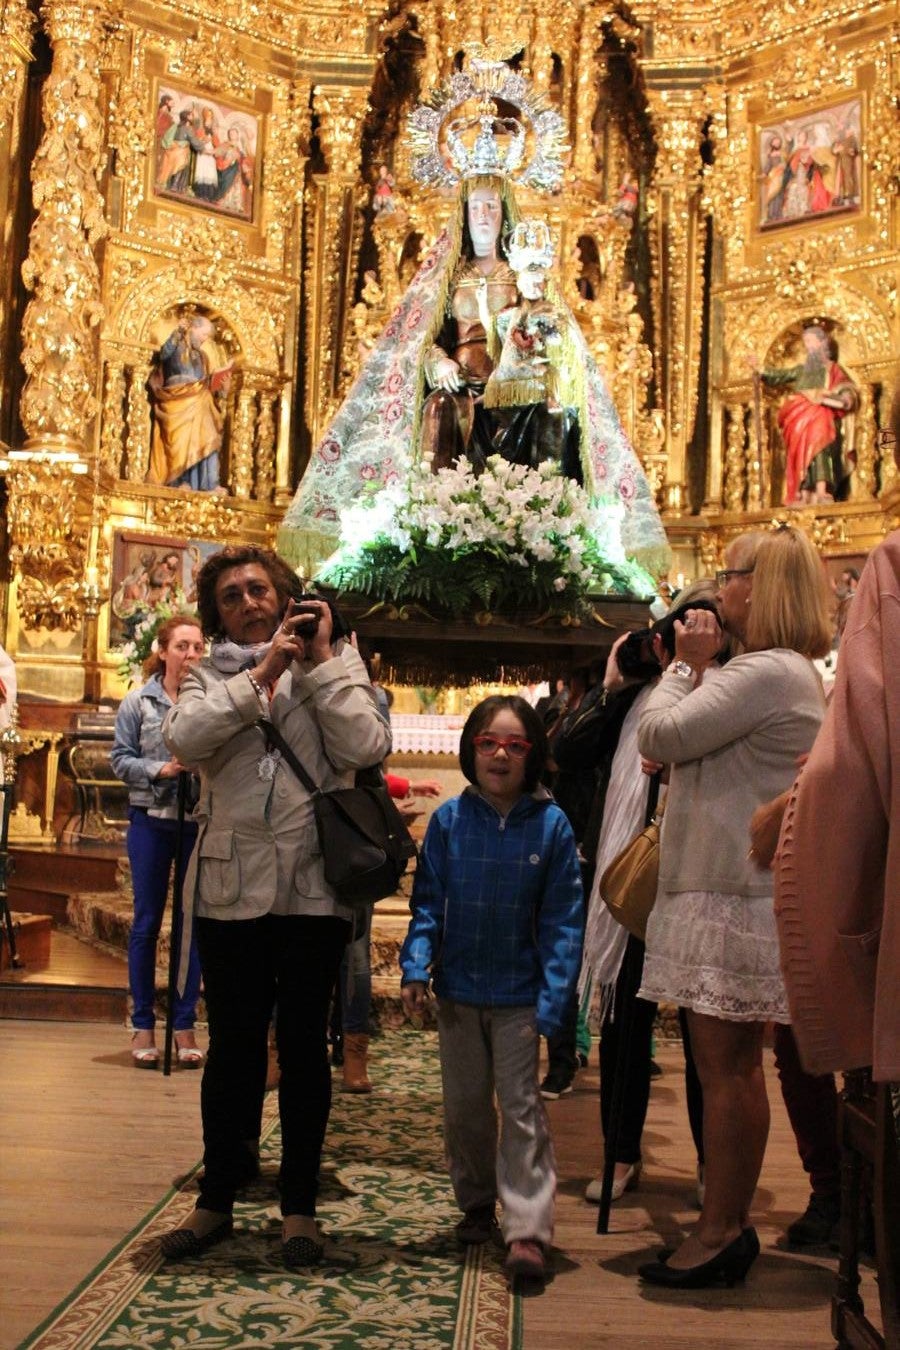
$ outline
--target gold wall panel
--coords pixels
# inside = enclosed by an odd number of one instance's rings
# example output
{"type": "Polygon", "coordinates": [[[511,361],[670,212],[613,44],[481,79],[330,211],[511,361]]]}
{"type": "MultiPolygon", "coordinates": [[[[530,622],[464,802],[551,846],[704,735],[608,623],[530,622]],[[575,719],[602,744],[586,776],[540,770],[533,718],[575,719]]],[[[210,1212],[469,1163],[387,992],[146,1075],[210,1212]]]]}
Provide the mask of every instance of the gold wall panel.
{"type": "MultiPolygon", "coordinates": [[[[32,166],[37,217],[31,239],[15,241],[32,296],[18,344],[28,377],[19,413],[34,463],[19,458],[7,472],[16,597],[9,633],[42,687],[71,688],[71,666],[54,687],[53,665],[73,661],[28,633],[84,634],[82,660],[95,688],[116,693],[115,656],[107,647],[111,544],[117,529],[188,538],[271,541],[306,456],[452,204],[415,186],[401,135],[406,114],[471,43],[514,32],[524,49],[522,67],[567,118],[571,150],[564,191],[550,200],[522,197],[522,208],[546,214],[558,238],[561,285],[602,367],[665,513],[679,571],[690,577],[711,566],[734,531],[780,512],[773,397],[756,414],[748,358],[779,363],[805,320],[826,318],[861,395],[850,429],[857,464],[851,500],[802,521],[828,551],[851,554],[870,547],[894,518],[886,504],[897,478],[877,444],[899,348],[896,178],[900,138],[894,106],[898,25],[895,5],[844,0],[713,0],[634,0],[632,6],[528,0],[512,16],[481,0],[439,0],[388,7],[365,0],[219,0],[214,16],[205,2],[47,0],[40,14],[54,57],[43,95],[43,136],[32,166]],[[207,494],[147,486],[152,412],[146,385],[161,335],[180,313],[208,315],[232,360],[221,493],[207,494]],[[864,174],[859,212],[760,230],[758,220],[760,127],[849,99],[861,100],[864,174]],[[249,219],[155,192],[157,103],[161,86],[193,91],[254,119],[259,131],[249,219]],[[701,389],[704,297],[703,249],[707,219],[713,230],[708,386],[701,389]],[[393,173],[397,211],[373,220],[369,204],[379,162],[393,173]],[[33,485],[42,476],[75,503],[63,529],[56,501],[42,507],[33,485]],[[691,515],[688,490],[704,479],[701,515],[691,515]],[[634,213],[623,207],[626,175],[640,190],[634,213]]],[[[35,27],[24,0],[6,0],[0,61],[0,177],[13,166],[26,94],[23,59],[35,27]]],[[[12,397],[8,368],[0,373],[0,408],[12,397]]],[[[7,238],[12,228],[11,202],[0,194],[7,238]]]]}

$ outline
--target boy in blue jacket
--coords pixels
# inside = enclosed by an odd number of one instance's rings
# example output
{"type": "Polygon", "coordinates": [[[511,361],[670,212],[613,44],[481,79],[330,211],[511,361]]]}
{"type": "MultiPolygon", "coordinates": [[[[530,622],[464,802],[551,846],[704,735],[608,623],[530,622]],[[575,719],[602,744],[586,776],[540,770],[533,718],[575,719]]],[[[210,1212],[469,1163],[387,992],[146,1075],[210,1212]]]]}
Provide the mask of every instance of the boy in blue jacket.
{"type": "Polygon", "coordinates": [[[539,782],[547,757],[546,730],[532,707],[519,696],[498,695],[487,698],[471,712],[461,735],[460,767],[472,786],[433,812],[418,863],[411,902],[412,921],[400,955],[404,1006],[411,1015],[423,1011],[429,980],[436,995],[447,1151],[452,1185],[463,1216],[456,1233],[463,1244],[486,1243],[496,1229],[496,1200],[501,1201],[501,1230],[507,1246],[506,1270],[511,1280],[543,1281],[552,1234],[556,1171],[547,1118],[538,1085],[539,1038],[558,1030],[580,967],[583,919],[582,889],[575,840],[567,818],[539,782]]]}

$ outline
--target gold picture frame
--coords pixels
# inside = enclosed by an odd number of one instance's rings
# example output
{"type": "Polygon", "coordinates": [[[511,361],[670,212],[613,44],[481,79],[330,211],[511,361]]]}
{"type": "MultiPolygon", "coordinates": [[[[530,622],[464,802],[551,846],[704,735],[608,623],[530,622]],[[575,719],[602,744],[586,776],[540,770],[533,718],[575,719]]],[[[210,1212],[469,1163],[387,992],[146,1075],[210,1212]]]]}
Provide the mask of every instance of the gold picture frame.
{"type": "Polygon", "coordinates": [[[246,105],[214,95],[198,87],[160,76],[153,81],[153,97],[150,195],[158,202],[175,202],[249,225],[259,224],[260,211],[261,151],[263,130],[261,113],[246,105]]]}
{"type": "Polygon", "coordinates": [[[832,219],[863,214],[864,205],[864,96],[858,92],[849,97],[760,119],[755,128],[756,228],[761,234],[803,223],[824,223],[832,219]]]}

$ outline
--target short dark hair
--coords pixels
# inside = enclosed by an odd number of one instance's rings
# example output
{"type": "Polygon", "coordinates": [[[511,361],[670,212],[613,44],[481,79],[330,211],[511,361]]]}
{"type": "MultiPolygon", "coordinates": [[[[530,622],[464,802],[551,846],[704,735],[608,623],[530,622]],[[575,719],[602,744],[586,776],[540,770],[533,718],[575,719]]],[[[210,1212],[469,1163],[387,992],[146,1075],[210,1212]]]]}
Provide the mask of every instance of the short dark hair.
{"type": "Polygon", "coordinates": [[[474,740],[493,720],[497,713],[503,710],[510,710],[521,722],[532,747],[526,759],[524,785],[526,792],[534,792],[545,770],[548,756],[548,745],[546,731],[541,718],[527,700],[518,695],[491,695],[475,707],[469,715],[461,733],[459,756],[461,769],[468,782],[477,785],[474,740]]]}
{"type": "Polygon", "coordinates": [[[202,631],[206,638],[219,637],[223,631],[215,595],[218,578],[229,569],[250,564],[258,564],[265,570],[277,593],[282,607],[286,607],[289,598],[298,597],[303,591],[302,582],[285,561],[273,552],[251,545],[228,546],[206,559],[197,576],[197,605],[202,631]]]}

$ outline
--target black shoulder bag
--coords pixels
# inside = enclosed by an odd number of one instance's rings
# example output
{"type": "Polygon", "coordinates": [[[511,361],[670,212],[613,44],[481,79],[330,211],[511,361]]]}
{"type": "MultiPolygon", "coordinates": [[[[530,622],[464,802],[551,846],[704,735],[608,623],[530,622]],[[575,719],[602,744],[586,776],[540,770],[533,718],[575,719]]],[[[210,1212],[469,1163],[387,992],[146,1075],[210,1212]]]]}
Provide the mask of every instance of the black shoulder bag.
{"type": "Polygon", "coordinates": [[[355,787],[324,790],[315,783],[277,728],[266,719],[257,723],[264,732],[268,746],[276,748],[310,794],[324,866],[325,878],[342,904],[352,907],[364,907],[395,893],[409,861],[416,853],[415,843],[389,793],[380,769],[376,767],[359,771],[355,787]]]}

